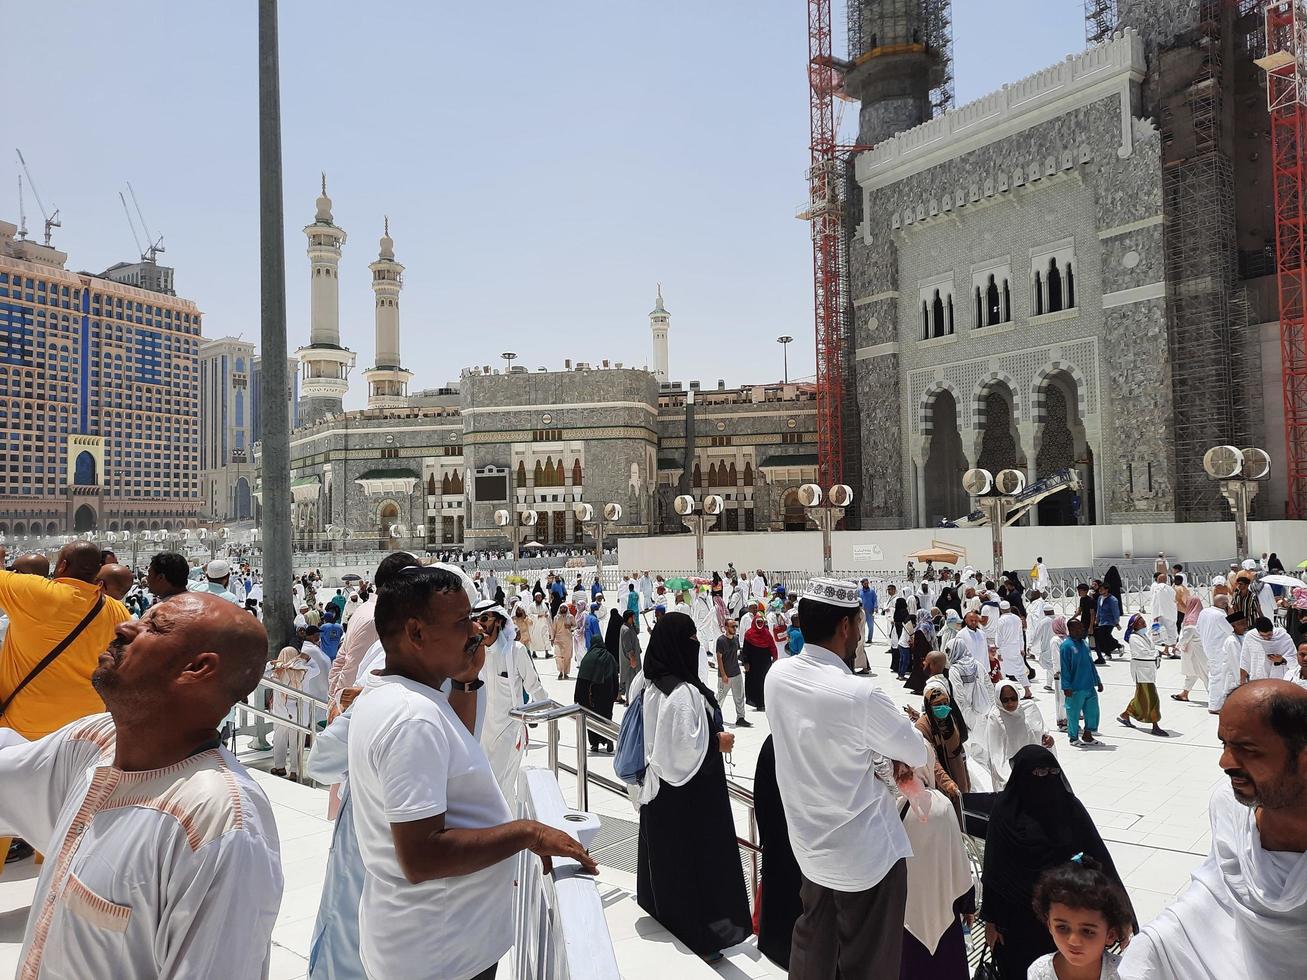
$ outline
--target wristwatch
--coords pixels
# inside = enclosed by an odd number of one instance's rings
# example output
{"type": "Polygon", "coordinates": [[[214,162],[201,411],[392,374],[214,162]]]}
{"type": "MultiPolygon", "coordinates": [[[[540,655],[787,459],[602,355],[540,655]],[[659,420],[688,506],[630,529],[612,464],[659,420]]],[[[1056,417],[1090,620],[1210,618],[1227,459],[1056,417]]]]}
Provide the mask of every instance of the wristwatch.
{"type": "Polygon", "coordinates": [[[484,686],[484,680],[478,678],[470,682],[462,682],[451,678],[450,683],[452,692],[475,692],[484,686]]]}

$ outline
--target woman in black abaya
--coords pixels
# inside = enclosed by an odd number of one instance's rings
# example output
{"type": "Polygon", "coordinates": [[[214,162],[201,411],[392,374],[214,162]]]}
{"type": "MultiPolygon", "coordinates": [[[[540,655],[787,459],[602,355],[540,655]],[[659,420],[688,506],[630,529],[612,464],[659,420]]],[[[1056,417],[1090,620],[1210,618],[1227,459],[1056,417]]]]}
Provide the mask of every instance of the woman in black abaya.
{"type": "Polygon", "coordinates": [[[605,629],[603,640],[604,646],[612,656],[615,665],[620,664],[620,634],[623,623],[622,611],[615,608],[610,611],[609,619],[605,629]]]}
{"type": "Polygon", "coordinates": [[[759,754],[755,775],[754,797],[762,854],[756,925],[758,950],[779,966],[788,970],[793,928],[802,911],[800,892],[802,878],[789,839],[788,829],[775,772],[776,765],[773,738],[769,735],[759,754]]]}
{"type": "Polygon", "coordinates": [[[986,938],[1002,980],[1025,980],[1030,963],[1056,949],[1046,924],[1037,919],[1032,906],[1034,884],[1043,870],[1068,861],[1079,852],[1097,859],[1107,875],[1121,885],[1111,857],[1087,811],[1072,792],[1055,755],[1041,745],[1025,745],[1012,760],[1012,774],[989,817],[984,857],[981,918],[986,922],[986,938]]]}
{"type": "Polygon", "coordinates": [[[726,781],[722,754],[733,746],[733,737],[723,732],[722,717],[715,698],[699,677],[699,644],[693,620],[683,613],[668,613],[651,632],[642,673],[631,686],[630,701],[642,694],[647,771],[640,792],[637,903],[690,949],[710,963],[721,958],[721,950],[742,942],[752,931],[746,890],[726,781]]]}
{"type": "MultiPolygon", "coordinates": [[[[578,668],[574,694],[576,703],[590,709],[603,717],[611,720],[618,686],[618,671],[616,663],[603,642],[596,636],[578,668]]],[[[597,752],[602,751],[613,752],[614,743],[601,735],[588,731],[587,735],[591,751],[597,752]]]]}
{"type": "Polygon", "coordinates": [[[767,626],[765,614],[761,609],[755,613],[751,624],[744,634],[740,660],[745,673],[745,695],[747,703],[757,710],[765,710],[764,688],[766,675],[773,661],[777,658],[775,640],[767,626]]]}

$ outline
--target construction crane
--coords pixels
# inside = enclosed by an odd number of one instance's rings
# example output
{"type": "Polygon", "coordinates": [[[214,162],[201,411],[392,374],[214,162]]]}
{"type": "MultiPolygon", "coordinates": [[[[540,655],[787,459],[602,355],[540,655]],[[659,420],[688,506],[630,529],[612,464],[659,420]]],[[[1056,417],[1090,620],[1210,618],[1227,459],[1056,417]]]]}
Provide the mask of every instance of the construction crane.
{"type": "MultiPolygon", "coordinates": [[[[146,236],[147,248],[140,253],[142,261],[153,263],[157,261],[157,255],[166,251],[162,244],[162,235],[155,239],[148,228],[130,181],[125,183],[129,195],[130,195],[142,228],[146,236]]],[[[126,211],[126,204],[124,199],[123,204],[126,211]]],[[[131,220],[129,212],[128,217],[130,224],[131,220]]],[[[133,226],[133,233],[135,236],[135,230],[133,226]]],[[[139,250],[139,239],[137,245],[139,250]]],[[[120,191],[120,200],[122,196],[120,191]]]]}
{"type": "MultiPolygon", "coordinates": [[[[27,179],[27,183],[30,188],[44,219],[44,245],[50,246],[53,228],[62,226],[59,217],[59,209],[55,209],[53,213],[47,212],[31,176],[30,171],[20,150],[15,148],[18,160],[27,179]]],[[[21,193],[22,184],[20,179],[20,218],[25,236],[25,218],[22,214],[21,193]]]]}
{"type": "Polygon", "coordinates": [[[798,216],[810,222],[813,248],[818,460],[821,485],[830,487],[844,482],[844,410],[849,336],[846,258],[844,251],[844,191],[849,155],[859,147],[839,144],[835,99],[844,97],[843,78],[849,62],[835,59],[832,52],[832,0],[808,0],[810,141],[809,200],[798,216]]]}
{"type": "Polygon", "coordinates": [[[1267,72],[1267,90],[1271,132],[1277,268],[1281,335],[1281,364],[1286,444],[1286,468],[1288,480],[1288,518],[1307,517],[1307,295],[1307,128],[1307,74],[1302,63],[1301,32],[1307,28],[1307,7],[1302,0],[1272,0],[1264,6],[1266,54],[1256,62],[1267,72]]]}

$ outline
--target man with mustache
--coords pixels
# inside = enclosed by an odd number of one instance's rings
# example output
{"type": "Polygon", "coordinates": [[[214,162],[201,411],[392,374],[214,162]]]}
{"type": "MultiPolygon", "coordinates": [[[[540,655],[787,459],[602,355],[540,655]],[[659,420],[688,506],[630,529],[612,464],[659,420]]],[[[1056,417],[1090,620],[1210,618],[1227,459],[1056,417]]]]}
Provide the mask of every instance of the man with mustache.
{"type": "Polygon", "coordinates": [[[149,609],[139,621],[122,623],[90,680],[110,712],[77,720],[46,737],[29,743],[13,730],[0,729],[0,826],[13,827],[46,854],[24,938],[20,977],[256,977],[267,974],[271,936],[283,886],[276,828],[267,797],[234,756],[221,747],[217,729],[233,704],[250,693],[262,677],[268,641],[263,627],[243,610],[215,596],[189,593],[149,609]]]}
{"type": "Polygon", "coordinates": [[[1250,681],[1229,695],[1221,711],[1218,732],[1223,748],[1220,763],[1230,780],[1215,791],[1209,806],[1212,846],[1208,859],[1194,872],[1189,888],[1132,941],[1119,970],[1122,980],[1218,980],[1302,976],[1303,943],[1307,941],[1307,691],[1283,679],[1250,681]]]}
{"type": "Polygon", "coordinates": [[[477,694],[485,654],[482,631],[460,576],[445,567],[404,568],[378,596],[375,621],[386,665],[370,674],[370,689],[352,706],[347,751],[354,824],[365,873],[359,911],[359,951],[366,976],[391,980],[458,980],[490,978],[512,942],[513,861],[520,851],[572,858],[592,873],[597,866],[574,837],[534,821],[514,820],[476,735],[477,694]]]}

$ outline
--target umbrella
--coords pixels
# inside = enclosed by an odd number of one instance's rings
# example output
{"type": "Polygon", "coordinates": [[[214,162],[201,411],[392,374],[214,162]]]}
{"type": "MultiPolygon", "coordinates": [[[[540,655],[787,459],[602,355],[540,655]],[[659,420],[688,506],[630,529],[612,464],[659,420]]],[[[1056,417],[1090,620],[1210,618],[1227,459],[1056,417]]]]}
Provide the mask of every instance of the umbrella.
{"type": "Polygon", "coordinates": [[[1303,569],[1307,569],[1307,560],[1305,560],[1298,564],[1296,568],[1303,569]]]}
{"type": "Polygon", "coordinates": [[[541,549],[545,546],[537,541],[533,540],[525,543],[522,547],[526,549],[541,549]]]}
{"type": "Polygon", "coordinates": [[[674,591],[688,590],[692,588],[693,584],[689,579],[682,577],[667,579],[664,583],[667,589],[674,591]]]}
{"type": "Polygon", "coordinates": [[[1267,575],[1262,577],[1261,581],[1271,585],[1282,586],[1292,588],[1299,587],[1307,587],[1307,583],[1293,576],[1278,574],[1267,575]]]}
{"type": "Polygon", "coordinates": [[[350,573],[341,576],[341,580],[345,582],[356,581],[361,581],[361,575],[350,573]]]}
{"type": "Polygon", "coordinates": [[[926,548],[907,555],[906,557],[914,560],[944,563],[949,564],[955,563],[960,556],[955,552],[940,548],[926,548]]]}

